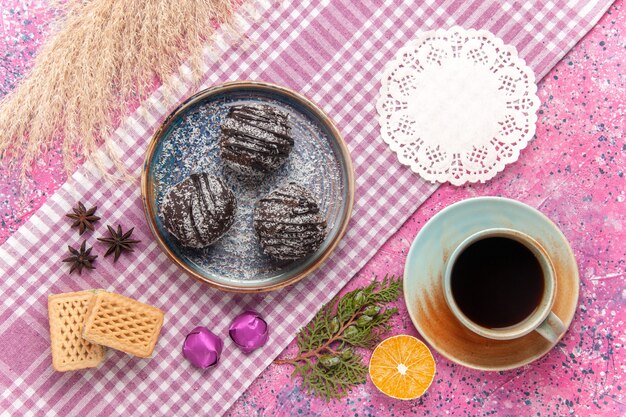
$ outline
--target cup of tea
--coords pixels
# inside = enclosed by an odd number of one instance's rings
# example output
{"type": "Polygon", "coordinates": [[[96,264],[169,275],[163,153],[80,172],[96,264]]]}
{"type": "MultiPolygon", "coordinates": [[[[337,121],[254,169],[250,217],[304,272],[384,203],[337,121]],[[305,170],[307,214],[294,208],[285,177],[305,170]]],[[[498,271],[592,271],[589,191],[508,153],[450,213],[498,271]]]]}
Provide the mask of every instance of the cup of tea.
{"type": "Polygon", "coordinates": [[[446,302],[455,316],[465,327],[478,334],[487,338],[499,340],[508,340],[518,338],[535,331],[554,344],[566,330],[561,320],[551,311],[556,296],[556,283],[554,266],[544,248],[533,238],[519,231],[503,228],[483,230],[467,238],[457,246],[447,261],[444,276],[444,291],[446,302]]]}

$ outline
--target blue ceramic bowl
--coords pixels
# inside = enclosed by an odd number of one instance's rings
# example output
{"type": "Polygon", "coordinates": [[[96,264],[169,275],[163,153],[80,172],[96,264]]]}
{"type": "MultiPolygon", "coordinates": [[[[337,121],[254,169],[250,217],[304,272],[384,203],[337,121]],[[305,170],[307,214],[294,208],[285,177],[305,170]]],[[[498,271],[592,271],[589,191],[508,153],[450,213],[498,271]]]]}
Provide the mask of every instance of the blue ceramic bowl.
{"type": "Polygon", "coordinates": [[[222,290],[241,292],[254,292],[274,290],[298,281],[320,266],[335,248],[346,230],[352,210],[354,195],[354,174],[348,149],[338,130],[328,116],[307,98],[286,88],[262,82],[238,81],[215,86],[200,92],[183,102],[164,122],[154,135],[148,149],[142,175],[142,195],[148,223],[160,247],[172,261],[196,279],[222,290]],[[235,173],[224,166],[220,157],[218,143],[221,122],[231,106],[246,103],[263,103],[277,107],[288,114],[295,143],[294,147],[287,161],[279,170],[256,182],[246,182],[235,173]],[[288,182],[295,182],[310,190],[319,203],[328,223],[328,236],[319,250],[306,259],[287,265],[277,265],[262,253],[253,228],[253,209],[257,200],[279,186],[288,182]],[[166,230],[158,214],[163,197],[169,188],[195,172],[208,172],[222,178],[235,194],[238,206],[235,222],[228,233],[212,246],[202,249],[184,247],[166,230]]]}

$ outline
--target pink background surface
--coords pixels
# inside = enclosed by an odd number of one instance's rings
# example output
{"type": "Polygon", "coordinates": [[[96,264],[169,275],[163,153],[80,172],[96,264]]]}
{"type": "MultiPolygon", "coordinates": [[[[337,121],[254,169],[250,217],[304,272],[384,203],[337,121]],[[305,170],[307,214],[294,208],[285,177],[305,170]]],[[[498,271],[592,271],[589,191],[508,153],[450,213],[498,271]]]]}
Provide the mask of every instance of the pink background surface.
{"type": "MultiPolygon", "coordinates": [[[[626,88],[626,10],[620,0],[588,35],[548,75],[538,86],[541,103],[536,138],[521,155],[519,160],[487,184],[463,187],[442,186],[407,222],[351,282],[346,291],[367,282],[375,275],[402,274],[406,253],[414,237],[426,221],[443,208],[457,201],[478,195],[497,195],[517,199],[538,208],[555,222],[569,239],[578,261],[581,278],[581,291],[578,309],[571,328],[559,345],[539,361],[514,371],[494,373],[472,371],[451,363],[435,353],[438,369],[435,380],[428,393],[418,401],[402,402],[383,397],[369,382],[355,389],[348,398],[328,404],[308,396],[299,389],[298,380],[291,380],[289,367],[271,365],[230,410],[231,416],[306,415],[368,416],[383,415],[538,416],[556,415],[615,416],[626,414],[625,384],[626,364],[624,348],[626,327],[626,288],[624,284],[626,245],[626,198],[624,173],[626,166],[625,115],[624,92],[626,88]]],[[[22,0],[2,0],[0,27],[5,36],[0,42],[0,96],[11,90],[31,64],[32,55],[49,31],[47,24],[55,13],[45,1],[30,1],[27,14],[20,10],[22,0]]],[[[0,187],[0,243],[7,239],[65,180],[57,155],[52,151],[37,168],[19,198],[17,174],[3,165],[0,174],[6,179],[0,187]]],[[[401,301],[392,334],[417,334],[401,301]]],[[[285,355],[294,353],[293,343],[285,355]]]]}

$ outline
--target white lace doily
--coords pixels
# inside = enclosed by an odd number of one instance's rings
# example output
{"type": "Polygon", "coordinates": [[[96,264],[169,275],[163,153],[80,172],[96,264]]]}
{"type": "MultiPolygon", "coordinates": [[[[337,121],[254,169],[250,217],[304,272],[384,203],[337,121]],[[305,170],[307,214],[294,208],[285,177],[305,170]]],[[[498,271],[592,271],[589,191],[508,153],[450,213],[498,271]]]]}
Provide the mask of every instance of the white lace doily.
{"type": "Polygon", "coordinates": [[[487,31],[455,27],[448,30],[439,30],[422,33],[400,50],[394,59],[388,63],[383,74],[381,90],[377,105],[383,139],[397,155],[399,160],[427,180],[434,182],[450,182],[455,185],[492,179],[508,163],[514,162],[535,133],[536,113],[539,105],[534,73],[518,55],[516,49],[487,31]]]}

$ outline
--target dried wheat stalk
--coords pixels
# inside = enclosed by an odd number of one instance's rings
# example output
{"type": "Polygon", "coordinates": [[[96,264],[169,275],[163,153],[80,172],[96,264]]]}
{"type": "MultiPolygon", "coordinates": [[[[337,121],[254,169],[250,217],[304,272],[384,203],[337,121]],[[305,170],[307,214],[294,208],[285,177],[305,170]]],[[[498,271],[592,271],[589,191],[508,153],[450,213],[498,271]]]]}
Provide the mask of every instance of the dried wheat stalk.
{"type": "Polygon", "coordinates": [[[67,13],[59,31],[43,46],[28,77],[0,103],[0,159],[21,163],[24,173],[44,150],[61,140],[65,167],[70,172],[81,157],[93,161],[102,173],[106,173],[104,162],[96,156],[96,150],[104,142],[107,155],[113,162],[119,173],[126,173],[125,167],[110,145],[109,138],[117,118],[123,115],[131,101],[143,99],[160,82],[175,71],[185,61],[191,57],[192,67],[197,70],[203,46],[209,41],[217,26],[230,21],[238,0],[76,0],[69,3],[67,13]]]}

